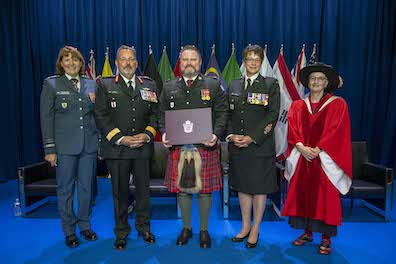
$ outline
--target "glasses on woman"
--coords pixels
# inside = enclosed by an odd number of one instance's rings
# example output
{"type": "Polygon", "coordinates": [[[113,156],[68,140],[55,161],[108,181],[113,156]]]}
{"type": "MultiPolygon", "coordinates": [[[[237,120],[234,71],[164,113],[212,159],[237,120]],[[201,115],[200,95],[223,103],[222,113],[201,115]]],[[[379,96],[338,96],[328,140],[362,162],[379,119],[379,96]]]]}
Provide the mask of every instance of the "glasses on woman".
{"type": "Polygon", "coordinates": [[[325,77],[317,77],[311,76],[310,78],[309,76],[309,81],[312,82],[319,81],[317,82],[322,83],[326,81],[328,79],[325,77]]]}
{"type": "Polygon", "coordinates": [[[246,63],[252,64],[253,62],[258,63],[262,62],[261,61],[261,59],[259,58],[245,58],[245,62],[248,62],[246,63]]]}

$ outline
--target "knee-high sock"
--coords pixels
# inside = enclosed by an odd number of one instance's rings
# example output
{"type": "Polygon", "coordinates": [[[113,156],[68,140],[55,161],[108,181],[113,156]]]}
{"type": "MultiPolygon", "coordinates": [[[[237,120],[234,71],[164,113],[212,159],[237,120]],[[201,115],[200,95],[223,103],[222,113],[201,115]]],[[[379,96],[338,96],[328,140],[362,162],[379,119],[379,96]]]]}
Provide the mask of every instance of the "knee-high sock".
{"type": "Polygon", "coordinates": [[[179,193],[177,196],[177,200],[180,208],[183,221],[183,224],[185,228],[191,229],[191,219],[192,199],[192,194],[183,193],[179,193]]]}
{"type": "Polygon", "coordinates": [[[212,194],[198,194],[197,201],[198,199],[198,205],[200,220],[200,229],[201,231],[208,230],[208,223],[209,215],[212,203],[212,194]]]}

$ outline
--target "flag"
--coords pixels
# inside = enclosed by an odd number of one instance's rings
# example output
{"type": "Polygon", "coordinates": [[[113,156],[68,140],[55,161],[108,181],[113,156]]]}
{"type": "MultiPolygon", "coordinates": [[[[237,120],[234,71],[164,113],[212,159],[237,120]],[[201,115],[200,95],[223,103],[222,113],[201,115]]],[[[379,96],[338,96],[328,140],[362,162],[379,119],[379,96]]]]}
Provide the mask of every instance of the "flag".
{"type": "Polygon", "coordinates": [[[264,54],[264,56],[262,64],[260,70],[260,74],[264,77],[274,77],[274,73],[269,61],[266,50],[267,50],[267,45],[265,45],[264,54]]]}
{"type": "Polygon", "coordinates": [[[226,88],[227,87],[224,79],[223,79],[221,71],[219,66],[215,55],[214,47],[213,45],[212,50],[211,56],[206,70],[205,73],[206,76],[213,76],[217,78],[220,82],[221,87],[224,92],[226,88]]]}
{"type": "Polygon", "coordinates": [[[308,65],[314,64],[318,62],[317,52],[316,51],[317,47],[315,43],[313,49],[313,50],[309,60],[308,65]]]}
{"type": "Polygon", "coordinates": [[[302,49],[292,70],[291,73],[293,80],[295,86],[301,98],[304,97],[305,93],[305,88],[301,83],[299,79],[299,73],[303,67],[304,68],[307,64],[307,62],[305,52],[305,44],[304,44],[302,49]]]}
{"type": "Polygon", "coordinates": [[[158,71],[158,70],[153,53],[151,47],[149,47],[149,56],[143,71],[143,75],[147,76],[153,79],[156,83],[157,91],[158,91],[158,95],[161,93],[162,89],[163,82],[162,81],[161,76],[158,71]]]}
{"type": "Polygon", "coordinates": [[[175,78],[175,76],[168,57],[166,50],[166,46],[164,46],[163,52],[158,66],[158,70],[161,76],[163,82],[165,82],[174,78],[175,78]]]}
{"type": "Polygon", "coordinates": [[[90,57],[86,70],[86,74],[90,79],[95,80],[96,80],[96,68],[95,64],[94,53],[92,49],[90,52],[90,57]]]}
{"type": "Polygon", "coordinates": [[[292,77],[288,69],[283,56],[283,46],[273,69],[275,78],[277,79],[280,87],[280,110],[278,120],[275,129],[276,155],[278,160],[283,160],[285,152],[287,148],[287,115],[292,101],[300,99],[300,97],[294,85],[292,77]]]}
{"type": "Polygon", "coordinates": [[[179,56],[173,71],[175,77],[179,77],[182,76],[181,70],[180,67],[180,54],[179,52],[179,56]]]}
{"type": "Polygon", "coordinates": [[[105,54],[105,60],[104,65],[102,71],[102,75],[101,75],[102,77],[113,76],[113,74],[109,61],[109,49],[108,46],[105,54]]]}
{"type": "Polygon", "coordinates": [[[225,81],[227,86],[230,84],[231,80],[238,79],[242,77],[242,74],[239,67],[237,60],[235,56],[235,52],[234,43],[232,45],[232,52],[230,57],[222,73],[222,75],[225,81]]]}

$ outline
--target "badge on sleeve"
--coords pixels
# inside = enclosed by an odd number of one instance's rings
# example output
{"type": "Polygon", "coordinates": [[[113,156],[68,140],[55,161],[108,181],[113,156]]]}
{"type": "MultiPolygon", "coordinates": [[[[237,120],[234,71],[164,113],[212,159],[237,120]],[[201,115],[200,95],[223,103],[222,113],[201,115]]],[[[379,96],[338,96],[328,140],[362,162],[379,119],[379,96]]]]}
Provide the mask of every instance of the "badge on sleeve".
{"type": "Polygon", "coordinates": [[[174,108],[175,105],[173,101],[171,101],[170,104],[170,108],[174,108]]]}
{"type": "Polygon", "coordinates": [[[67,102],[62,102],[61,104],[62,108],[66,109],[68,105],[67,102]]]}
{"type": "Polygon", "coordinates": [[[210,99],[210,90],[208,89],[201,89],[201,99],[204,101],[209,101],[210,99]]]}

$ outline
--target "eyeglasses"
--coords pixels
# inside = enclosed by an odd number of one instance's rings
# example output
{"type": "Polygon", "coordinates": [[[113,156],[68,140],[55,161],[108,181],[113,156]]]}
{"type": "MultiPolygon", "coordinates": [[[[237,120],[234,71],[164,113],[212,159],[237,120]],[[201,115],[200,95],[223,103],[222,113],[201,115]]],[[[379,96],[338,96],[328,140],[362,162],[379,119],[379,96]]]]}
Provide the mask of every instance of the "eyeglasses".
{"type": "Polygon", "coordinates": [[[252,62],[259,63],[261,62],[261,59],[259,58],[254,59],[252,58],[245,58],[245,62],[250,63],[254,63],[252,62]]]}
{"type": "Polygon", "coordinates": [[[316,80],[320,83],[322,83],[328,80],[327,79],[326,77],[317,77],[311,76],[313,77],[309,77],[309,81],[311,82],[315,82],[316,80]]]}

